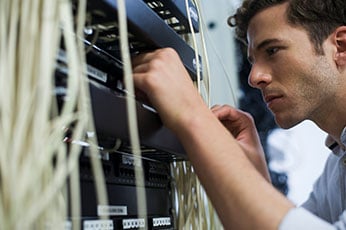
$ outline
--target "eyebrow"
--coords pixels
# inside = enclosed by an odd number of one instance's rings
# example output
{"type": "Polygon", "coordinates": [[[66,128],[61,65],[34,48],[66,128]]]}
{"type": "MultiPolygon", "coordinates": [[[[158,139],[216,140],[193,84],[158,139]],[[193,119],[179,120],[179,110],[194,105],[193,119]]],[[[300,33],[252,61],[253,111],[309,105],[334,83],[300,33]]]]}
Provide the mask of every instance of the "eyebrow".
{"type": "MultiPolygon", "coordinates": [[[[256,46],[255,50],[260,50],[269,45],[272,43],[280,42],[283,40],[275,38],[274,38],[272,39],[266,39],[264,40],[256,46]]],[[[248,56],[248,60],[251,64],[253,60],[254,59],[250,56],[248,56]]]]}
{"type": "Polygon", "coordinates": [[[259,50],[265,47],[266,46],[271,45],[269,44],[274,43],[282,41],[282,40],[274,38],[275,39],[267,39],[263,41],[259,44],[257,45],[256,50],[259,50]]]}

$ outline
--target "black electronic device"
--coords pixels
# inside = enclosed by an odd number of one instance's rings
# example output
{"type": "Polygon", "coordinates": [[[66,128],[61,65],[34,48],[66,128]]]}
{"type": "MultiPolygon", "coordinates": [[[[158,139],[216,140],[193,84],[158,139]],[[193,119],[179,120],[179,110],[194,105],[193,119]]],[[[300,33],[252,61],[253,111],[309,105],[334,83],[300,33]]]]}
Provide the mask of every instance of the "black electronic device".
{"type": "Polygon", "coordinates": [[[80,165],[82,216],[83,225],[89,226],[89,229],[96,224],[106,224],[114,226],[110,229],[140,229],[141,227],[149,229],[173,229],[172,201],[170,184],[171,182],[169,165],[165,162],[159,161],[144,157],[141,159],[144,172],[144,185],[136,188],[134,166],[134,157],[125,147],[114,151],[110,150],[102,150],[100,153],[102,157],[102,163],[105,174],[106,186],[109,202],[106,206],[97,204],[95,186],[90,161],[88,158],[88,148],[84,148],[81,158],[80,165]],[[138,217],[136,190],[138,189],[145,191],[147,203],[147,218],[138,217]],[[98,220],[99,216],[108,215],[107,220],[98,220]]]}
{"type": "MultiPolygon", "coordinates": [[[[183,20],[178,18],[183,18],[182,8],[182,4],[172,3],[168,4],[169,1],[163,1],[166,8],[172,5],[174,10],[169,11],[169,17],[174,19],[170,20],[157,13],[159,10],[154,11],[145,1],[141,0],[126,1],[127,16],[130,48],[133,53],[157,49],[157,48],[170,47],[176,50],[193,80],[197,80],[197,72],[195,52],[184,40],[180,34],[189,32],[186,24],[188,19],[183,20]]],[[[90,45],[95,45],[101,48],[105,51],[116,56],[119,55],[117,18],[118,5],[116,0],[106,0],[94,1],[88,1],[88,6],[90,17],[90,24],[88,27],[90,34],[87,38],[92,41],[90,45]]],[[[190,10],[191,12],[196,10],[191,3],[190,8],[195,10],[190,10]]],[[[198,28],[196,19],[194,25],[198,28]]],[[[202,62],[199,56],[197,61],[202,62]]],[[[158,1],[150,1],[153,2],[160,2],[158,1]]],[[[185,2],[181,0],[179,2],[185,2]]]]}
{"type": "MultiPolygon", "coordinates": [[[[126,108],[126,99],[124,90],[116,66],[118,62],[115,58],[101,55],[92,57],[95,62],[87,63],[86,73],[89,78],[90,93],[91,99],[91,103],[96,131],[99,141],[103,142],[103,138],[109,140],[120,139],[129,143],[128,118],[126,108]],[[106,69],[102,70],[93,66],[99,66],[102,65],[107,67],[110,71],[106,69]]],[[[148,148],[160,150],[155,153],[147,152],[147,155],[151,153],[151,157],[169,162],[175,160],[181,160],[186,158],[185,152],[180,143],[170,130],[163,126],[157,113],[150,107],[138,101],[136,104],[138,128],[140,140],[142,145],[148,148]]],[[[64,51],[60,50],[57,57],[56,82],[56,93],[59,97],[58,103],[61,104],[66,93],[66,79],[68,70],[65,58],[64,51]]]]}
{"type": "MultiPolygon", "coordinates": [[[[142,155],[142,162],[144,173],[144,185],[136,185],[134,174],[134,156],[129,142],[128,117],[126,107],[126,91],[122,83],[123,65],[120,57],[118,24],[117,19],[118,5],[116,0],[87,0],[87,20],[84,30],[85,36],[84,41],[86,52],[86,72],[90,88],[91,104],[99,147],[99,152],[106,183],[106,189],[109,205],[98,205],[93,174],[90,163],[88,145],[84,146],[80,159],[81,207],[81,221],[82,229],[88,230],[95,229],[107,230],[120,229],[175,229],[171,187],[170,162],[187,159],[184,149],[173,133],[164,126],[155,110],[149,106],[139,101],[136,102],[138,128],[142,155]],[[143,218],[138,215],[136,188],[145,191],[147,203],[147,217],[143,218]],[[103,216],[108,216],[107,220],[99,218],[103,216]],[[115,148],[117,142],[122,143],[115,148]]],[[[183,40],[182,34],[191,32],[188,21],[192,22],[194,31],[198,31],[198,19],[195,6],[189,1],[189,14],[186,10],[185,0],[125,0],[127,13],[129,49],[132,55],[151,50],[164,47],[170,47],[176,50],[193,80],[197,78],[195,51],[183,40]]],[[[55,77],[58,104],[64,103],[66,92],[66,81],[68,70],[68,65],[62,40],[61,48],[57,55],[57,65],[55,77]]]]}
{"type": "Polygon", "coordinates": [[[196,7],[191,0],[184,1],[186,0],[142,0],[147,3],[149,7],[153,10],[174,29],[177,33],[184,33],[191,32],[189,18],[193,28],[193,32],[199,32],[199,20],[198,13],[196,7]],[[187,7],[186,5],[187,2],[187,7]]]}

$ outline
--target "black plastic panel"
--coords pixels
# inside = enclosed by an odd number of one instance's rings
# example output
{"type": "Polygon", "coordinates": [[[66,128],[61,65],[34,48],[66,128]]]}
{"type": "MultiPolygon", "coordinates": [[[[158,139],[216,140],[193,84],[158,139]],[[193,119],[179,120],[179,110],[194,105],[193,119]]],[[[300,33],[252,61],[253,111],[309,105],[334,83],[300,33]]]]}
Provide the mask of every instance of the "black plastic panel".
{"type": "MultiPolygon", "coordinates": [[[[197,80],[197,74],[195,52],[182,38],[175,30],[171,27],[142,0],[126,0],[127,15],[129,31],[136,39],[140,41],[147,46],[141,48],[155,49],[158,48],[170,47],[176,50],[182,60],[183,63],[193,80],[197,80]]],[[[95,12],[96,9],[104,13],[97,18],[93,16],[99,23],[110,22],[117,22],[117,17],[118,5],[116,0],[100,0],[98,1],[88,1],[88,6],[91,12],[95,12]]],[[[201,62],[201,58],[199,57],[199,62],[201,62]]]]}
{"type": "MultiPolygon", "coordinates": [[[[129,139],[128,122],[128,118],[126,110],[126,101],[125,97],[120,95],[108,88],[102,85],[92,81],[90,81],[90,87],[92,103],[92,107],[94,115],[95,125],[98,133],[102,136],[116,137],[128,141],[129,139]]],[[[186,158],[185,152],[182,146],[176,137],[170,130],[163,126],[157,113],[147,108],[139,102],[137,104],[137,113],[139,133],[141,144],[151,148],[159,150],[157,153],[152,153],[151,158],[160,158],[169,161],[186,158]]]]}

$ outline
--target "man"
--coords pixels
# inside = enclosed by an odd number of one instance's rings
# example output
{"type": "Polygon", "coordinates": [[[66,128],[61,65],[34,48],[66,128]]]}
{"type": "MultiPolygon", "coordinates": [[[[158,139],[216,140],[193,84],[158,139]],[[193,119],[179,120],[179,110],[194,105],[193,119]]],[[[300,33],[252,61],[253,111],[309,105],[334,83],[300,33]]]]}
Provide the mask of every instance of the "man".
{"type": "Polygon", "coordinates": [[[315,185],[313,193],[303,208],[296,207],[271,185],[258,136],[252,119],[248,114],[227,106],[218,106],[208,109],[194,87],[178,56],[172,49],[166,48],[142,55],[134,60],[134,79],[137,88],[144,93],[157,110],[165,125],[175,133],[182,143],[195,170],[214,205],[225,228],[232,229],[346,229],[345,194],[346,187],[345,172],[346,114],[346,1],[340,0],[246,0],[229,22],[237,27],[237,36],[248,44],[248,56],[252,66],[248,81],[252,86],[260,89],[269,109],[273,112],[277,124],[283,128],[289,128],[307,119],[314,121],[318,126],[329,134],[329,145],[334,151],[328,160],[324,173],[315,185]]]}

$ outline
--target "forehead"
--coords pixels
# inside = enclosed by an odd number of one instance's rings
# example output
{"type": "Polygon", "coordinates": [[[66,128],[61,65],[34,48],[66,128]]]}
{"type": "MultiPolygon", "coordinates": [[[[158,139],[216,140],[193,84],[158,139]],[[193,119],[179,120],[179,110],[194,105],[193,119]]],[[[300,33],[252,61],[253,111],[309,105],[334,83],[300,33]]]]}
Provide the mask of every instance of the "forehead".
{"type": "Polygon", "coordinates": [[[286,10],[289,3],[284,3],[282,4],[276,5],[268,8],[256,14],[251,20],[248,27],[247,36],[248,44],[250,49],[256,47],[261,41],[275,37],[284,37],[284,33],[290,33],[288,29],[290,26],[287,21],[286,16],[286,10]]]}
{"type": "Polygon", "coordinates": [[[298,26],[294,26],[288,23],[286,13],[287,8],[289,3],[286,2],[266,9],[260,12],[253,17],[250,22],[247,33],[248,47],[248,55],[251,60],[256,54],[256,52],[261,50],[271,44],[290,46],[296,52],[301,52],[302,50],[309,51],[313,49],[313,46],[309,38],[307,31],[302,27],[298,26]]]}

